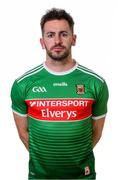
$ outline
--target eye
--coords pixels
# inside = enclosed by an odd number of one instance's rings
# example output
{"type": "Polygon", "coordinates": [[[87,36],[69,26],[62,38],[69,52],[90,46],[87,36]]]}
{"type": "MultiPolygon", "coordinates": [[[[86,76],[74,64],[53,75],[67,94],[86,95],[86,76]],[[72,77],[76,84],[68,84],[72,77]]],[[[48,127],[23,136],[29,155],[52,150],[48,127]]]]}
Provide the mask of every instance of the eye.
{"type": "Polygon", "coordinates": [[[47,34],[48,39],[49,38],[53,38],[54,37],[54,33],[51,33],[51,32],[47,34]]]}
{"type": "Polygon", "coordinates": [[[63,37],[67,37],[68,35],[68,33],[66,32],[61,32],[61,36],[63,37]]]}

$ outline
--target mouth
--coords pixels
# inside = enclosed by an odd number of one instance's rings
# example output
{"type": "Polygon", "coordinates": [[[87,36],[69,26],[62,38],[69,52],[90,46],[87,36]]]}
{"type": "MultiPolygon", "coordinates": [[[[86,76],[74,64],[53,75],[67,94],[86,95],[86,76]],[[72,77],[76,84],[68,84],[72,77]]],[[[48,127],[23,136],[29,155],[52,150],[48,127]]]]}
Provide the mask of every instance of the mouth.
{"type": "Polygon", "coordinates": [[[55,46],[57,47],[54,47],[51,49],[57,52],[59,52],[65,49],[66,48],[59,46],[55,46]]]}

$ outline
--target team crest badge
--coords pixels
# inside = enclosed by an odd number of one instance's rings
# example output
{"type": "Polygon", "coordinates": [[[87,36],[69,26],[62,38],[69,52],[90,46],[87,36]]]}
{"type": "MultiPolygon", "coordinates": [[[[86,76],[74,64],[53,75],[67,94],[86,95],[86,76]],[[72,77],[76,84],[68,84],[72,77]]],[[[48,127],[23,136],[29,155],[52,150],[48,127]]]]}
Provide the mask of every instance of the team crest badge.
{"type": "Polygon", "coordinates": [[[81,94],[80,95],[85,93],[85,89],[84,85],[76,85],[76,90],[77,94],[81,94]]]}

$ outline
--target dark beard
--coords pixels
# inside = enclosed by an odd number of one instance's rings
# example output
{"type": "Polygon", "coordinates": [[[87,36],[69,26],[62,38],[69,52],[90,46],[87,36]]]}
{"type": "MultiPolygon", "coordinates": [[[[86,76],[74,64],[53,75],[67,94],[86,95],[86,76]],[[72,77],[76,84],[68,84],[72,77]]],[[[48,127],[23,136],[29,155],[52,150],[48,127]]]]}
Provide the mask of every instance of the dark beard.
{"type": "Polygon", "coordinates": [[[59,44],[57,45],[52,47],[51,50],[48,50],[46,46],[45,49],[46,47],[46,51],[49,57],[54,60],[57,61],[62,61],[68,57],[70,53],[70,50],[66,50],[63,54],[59,55],[60,54],[54,55],[51,51],[52,49],[56,47],[60,47],[59,46],[66,49],[65,47],[59,44]]]}
{"type": "Polygon", "coordinates": [[[61,61],[65,59],[69,56],[69,52],[66,52],[61,55],[54,55],[49,51],[47,49],[47,53],[50,58],[56,61],[61,61]]]}

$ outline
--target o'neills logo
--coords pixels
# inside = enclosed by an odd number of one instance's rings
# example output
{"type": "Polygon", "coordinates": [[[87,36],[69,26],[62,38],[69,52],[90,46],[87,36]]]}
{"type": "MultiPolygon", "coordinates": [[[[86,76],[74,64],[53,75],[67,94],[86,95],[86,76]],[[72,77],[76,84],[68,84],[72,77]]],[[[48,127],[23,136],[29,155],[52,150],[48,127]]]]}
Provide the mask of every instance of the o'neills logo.
{"type": "Polygon", "coordinates": [[[46,99],[37,99],[33,100],[26,100],[26,102],[28,106],[28,115],[32,117],[40,120],[57,121],[63,121],[76,120],[80,120],[89,117],[92,113],[92,105],[94,102],[94,100],[92,99],[52,99],[54,100],[46,99]]]}
{"type": "Polygon", "coordinates": [[[53,83],[53,86],[67,86],[69,85],[65,82],[60,82],[62,83],[53,83]]]}

